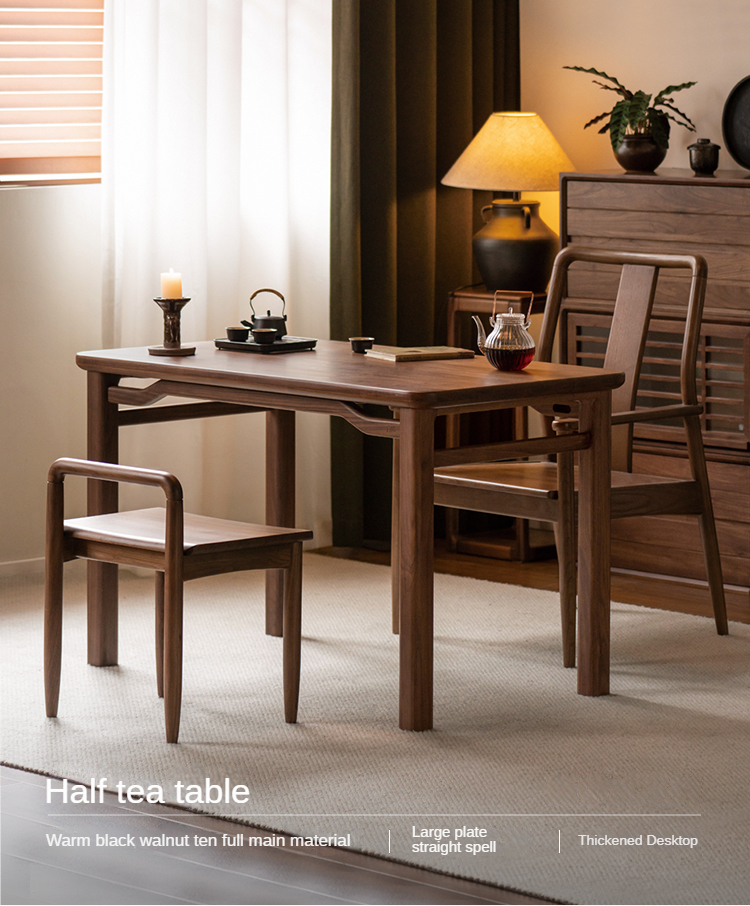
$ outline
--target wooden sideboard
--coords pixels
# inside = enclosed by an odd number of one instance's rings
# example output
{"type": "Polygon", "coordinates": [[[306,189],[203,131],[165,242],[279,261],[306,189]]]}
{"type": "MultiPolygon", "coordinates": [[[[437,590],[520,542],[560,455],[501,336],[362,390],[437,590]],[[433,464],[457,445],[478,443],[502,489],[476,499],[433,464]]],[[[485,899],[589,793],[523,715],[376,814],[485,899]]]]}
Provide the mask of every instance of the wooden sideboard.
{"type": "MultiPolygon", "coordinates": [[[[655,175],[627,175],[622,172],[561,174],[561,245],[579,245],[649,251],[699,253],[708,260],[708,277],[699,360],[700,394],[704,405],[703,430],[726,584],[750,587],[750,172],[718,172],[715,177],[695,178],[690,170],[663,170],[655,175]]],[[[612,566],[649,573],[705,579],[697,521],[690,517],[641,517],[613,521],[612,566]]],[[[561,322],[561,358],[571,364],[600,364],[617,286],[613,269],[581,264],[571,271],[561,322]]],[[[684,278],[663,274],[654,305],[655,322],[647,344],[637,405],[662,405],[675,399],[686,296],[684,278]]],[[[687,475],[688,465],[680,421],[672,425],[642,424],[634,432],[634,469],[663,475],[687,475]]]]}

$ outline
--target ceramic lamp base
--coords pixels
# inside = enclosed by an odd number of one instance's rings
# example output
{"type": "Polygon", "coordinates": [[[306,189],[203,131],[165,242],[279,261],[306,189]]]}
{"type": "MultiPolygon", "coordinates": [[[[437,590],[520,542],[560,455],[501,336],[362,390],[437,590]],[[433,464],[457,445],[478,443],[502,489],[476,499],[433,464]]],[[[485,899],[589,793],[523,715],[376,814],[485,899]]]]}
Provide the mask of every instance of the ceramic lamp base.
{"type": "Polygon", "coordinates": [[[482,210],[486,224],[473,238],[474,255],[483,282],[489,291],[512,290],[525,292],[544,293],[547,285],[558,246],[558,237],[542,220],[538,213],[540,203],[535,201],[518,201],[507,199],[494,199],[491,205],[482,210]]]}

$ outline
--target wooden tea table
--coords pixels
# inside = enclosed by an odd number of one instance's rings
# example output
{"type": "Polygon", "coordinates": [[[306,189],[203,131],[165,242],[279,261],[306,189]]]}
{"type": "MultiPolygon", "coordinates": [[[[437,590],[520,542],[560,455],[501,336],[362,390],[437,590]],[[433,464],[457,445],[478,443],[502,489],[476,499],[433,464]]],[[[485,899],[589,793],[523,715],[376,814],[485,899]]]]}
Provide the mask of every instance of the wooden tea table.
{"type": "MultiPolygon", "coordinates": [[[[88,373],[88,458],[117,463],[120,426],[252,411],[266,411],[266,523],[284,526],[294,526],[295,411],[315,412],[343,417],[363,433],[398,439],[397,452],[400,508],[399,523],[400,551],[393,568],[400,611],[400,681],[399,726],[406,730],[428,730],[433,726],[433,512],[434,424],[436,416],[527,405],[579,404],[581,429],[590,433],[590,446],[580,452],[579,532],[579,632],[578,693],[595,696],[609,692],[610,516],[610,391],[621,383],[624,375],[593,368],[534,362],[521,373],[500,373],[482,358],[392,363],[352,353],[348,343],[319,340],[316,350],[274,355],[218,350],[211,341],[198,343],[196,355],[181,357],[150,356],[146,347],[81,352],[76,363],[88,373]],[[396,418],[373,418],[360,410],[363,403],[391,407],[396,418]],[[154,379],[145,390],[119,386],[123,377],[154,379]],[[189,398],[197,402],[148,408],[163,397],[189,398]]],[[[93,665],[117,664],[117,566],[90,561],[88,593],[88,660],[93,665]]],[[[267,578],[267,632],[281,634],[280,612],[281,582],[279,571],[269,571],[267,578]]],[[[117,486],[111,483],[90,482],[89,515],[117,510],[117,486]]]]}

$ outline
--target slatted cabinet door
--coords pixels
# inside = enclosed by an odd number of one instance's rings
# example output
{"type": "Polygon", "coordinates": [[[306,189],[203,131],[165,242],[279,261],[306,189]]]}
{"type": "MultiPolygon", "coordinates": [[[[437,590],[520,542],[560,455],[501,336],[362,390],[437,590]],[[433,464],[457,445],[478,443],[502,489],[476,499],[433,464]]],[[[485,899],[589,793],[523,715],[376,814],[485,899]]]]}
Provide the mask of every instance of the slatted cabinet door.
{"type": "MultiPolygon", "coordinates": [[[[747,447],[748,397],[743,379],[750,339],[750,328],[704,324],[699,349],[699,401],[704,404],[703,433],[707,456],[726,457],[730,450],[742,451],[747,447]]],[[[703,579],[705,575],[699,531],[694,517],[640,517],[612,522],[613,566],[650,572],[703,579]]],[[[709,460],[708,466],[725,578],[729,584],[750,586],[750,472],[745,465],[709,460]]],[[[682,339],[682,323],[676,320],[655,321],[647,339],[636,405],[640,408],[679,403],[679,357],[682,339]]],[[[682,419],[636,424],[634,431],[634,471],[673,477],[690,478],[682,419]]],[[[565,357],[567,362],[594,367],[602,365],[611,318],[607,314],[565,311],[565,357]]]]}
{"type": "MultiPolygon", "coordinates": [[[[750,435],[750,395],[745,377],[750,356],[750,326],[729,325],[703,322],[698,353],[697,371],[699,401],[705,406],[702,421],[704,445],[720,451],[726,448],[747,451],[750,435]]],[[[653,407],[680,403],[679,370],[684,323],[675,319],[659,319],[652,322],[645,349],[637,398],[637,407],[653,407]]],[[[596,367],[602,365],[611,320],[609,315],[567,310],[565,320],[566,362],[596,367]]],[[[672,422],[642,423],[634,426],[634,437],[639,440],[685,443],[682,420],[676,419],[672,422]]]]}

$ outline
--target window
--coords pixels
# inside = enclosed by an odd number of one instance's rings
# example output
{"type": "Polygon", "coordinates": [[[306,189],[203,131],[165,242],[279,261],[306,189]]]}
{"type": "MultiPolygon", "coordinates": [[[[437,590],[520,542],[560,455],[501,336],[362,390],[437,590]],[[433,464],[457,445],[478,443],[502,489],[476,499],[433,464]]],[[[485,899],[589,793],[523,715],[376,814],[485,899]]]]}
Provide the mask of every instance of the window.
{"type": "Polygon", "coordinates": [[[25,182],[84,180],[99,180],[100,174],[102,83],[103,0],[54,0],[44,3],[39,0],[12,0],[0,3],[0,182],[25,182]]]}

